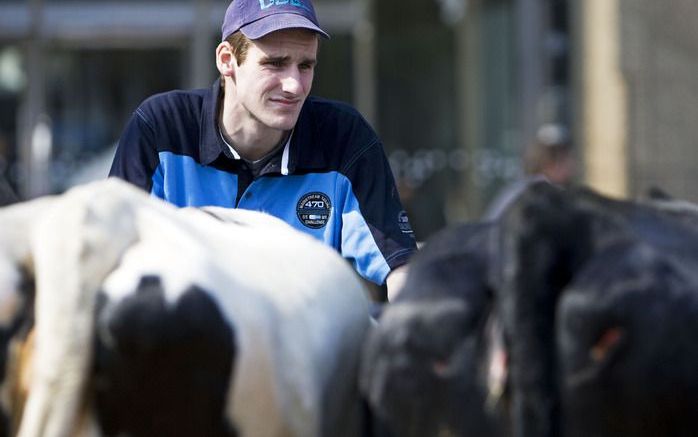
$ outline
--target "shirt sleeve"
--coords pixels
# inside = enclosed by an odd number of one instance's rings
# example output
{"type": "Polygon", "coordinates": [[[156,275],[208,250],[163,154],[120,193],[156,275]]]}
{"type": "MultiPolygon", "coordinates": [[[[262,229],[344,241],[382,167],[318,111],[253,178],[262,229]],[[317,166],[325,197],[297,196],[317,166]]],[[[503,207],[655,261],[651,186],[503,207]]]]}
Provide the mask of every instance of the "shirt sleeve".
{"type": "Polygon", "coordinates": [[[154,176],[159,160],[156,145],[155,130],[140,107],[134,113],[128,122],[118,143],[114,159],[109,173],[109,177],[119,177],[151,193],[154,185],[154,176]]]}
{"type": "Polygon", "coordinates": [[[349,162],[342,172],[350,180],[352,196],[358,205],[358,209],[365,225],[360,227],[370,233],[370,239],[378,250],[366,250],[366,244],[360,245],[352,243],[358,239],[353,233],[362,232],[358,226],[343,226],[342,251],[343,256],[354,260],[358,271],[364,276],[379,284],[383,284],[389,272],[406,263],[411,255],[416,251],[416,241],[406,213],[401,203],[392,172],[380,141],[376,138],[373,142],[358,152],[356,157],[349,162]],[[381,257],[388,269],[382,273],[363,271],[379,264],[377,257],[381,257]]]}

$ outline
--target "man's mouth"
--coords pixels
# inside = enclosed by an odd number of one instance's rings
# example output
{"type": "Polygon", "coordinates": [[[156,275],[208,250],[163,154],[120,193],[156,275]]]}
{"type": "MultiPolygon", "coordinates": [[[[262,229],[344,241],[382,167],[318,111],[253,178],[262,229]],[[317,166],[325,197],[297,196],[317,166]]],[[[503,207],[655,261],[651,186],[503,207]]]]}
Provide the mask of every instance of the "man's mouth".
{"type": "Polygon", "coordinates": [[[269,100],[274,104],[284,107],[294,107],[298,105],[299,101],[298,99],[297,99],[274,98],[269,100]]]}

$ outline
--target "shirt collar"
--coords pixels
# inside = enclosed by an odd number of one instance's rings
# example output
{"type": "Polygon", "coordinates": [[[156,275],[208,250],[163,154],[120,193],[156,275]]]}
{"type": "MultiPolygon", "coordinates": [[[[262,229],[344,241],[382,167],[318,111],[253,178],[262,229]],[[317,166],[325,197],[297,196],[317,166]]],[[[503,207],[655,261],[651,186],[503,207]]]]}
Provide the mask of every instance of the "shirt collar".
{"type": "Polygon", "coordinates": [[[219,135],[222,141],[231,153],[234,159],[236,160],[240,160],[242,158],[241,157],[237,151],[228,143],[223,134],[222,130],[219,125],[218,128],[219,135]]]}
{"type": "Polygon", "coordinates": [[[209,92],[204,95],[203,108],[200,122],[201,132],[199,145],[200,161],[203,165],[208,165],[218,158],[226,146],[223,141],[219,133],[218,122],[218,116],[220,105],[221,88],[220,79],[216,79],[209,92]]]}
{"type": "MultiPolygon", "coordinates": [[[[291,173],[289,170],[290,144],[293,136],[293,130],[284,141],[283,147],[278,148],[273,151],[271,156],[267,158],[263,157],[262,160],[266,159],[267,162],[263,169],[259,174],[263,174],[277,172],[285,176],[291,173]]],[[[232,155],[235,160],[244,160],[235,149],[226,140],[221,130],[219,128],[219,134],[221,139],[232,155]]]]}

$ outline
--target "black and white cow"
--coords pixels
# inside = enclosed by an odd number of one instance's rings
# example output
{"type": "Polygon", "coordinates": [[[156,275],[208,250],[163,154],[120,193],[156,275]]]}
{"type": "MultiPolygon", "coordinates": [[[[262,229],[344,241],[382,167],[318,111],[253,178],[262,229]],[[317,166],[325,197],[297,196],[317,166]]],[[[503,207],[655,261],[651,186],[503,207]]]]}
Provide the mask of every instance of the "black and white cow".
{"type": "Polygon", "coordinates": [[[690,344],[690,331],[698,321],[698,237],[691,212],[668,211],[655,205],[609,199],[585,189],[565,191],[545,183],[535,183],[522,192],[494,224],[449,229],[432,242],[411,263],[404,300],[385,310],[380,326],[370,338],[362,367],[362,388],[375,412],[396,435],[490,435],[537,436],[696,435],[698,428],[689,411],[698,411],[698,375],[694,371],[697,356],[690,344]],[[483,324],[487,314],[495,315],[493,325],[483,324]],[[416,405],[422,405],[425,412],[420,417],[416,405]],[[468,423],[454,419],[460,412],[468,423]],[[481,346],[465,348],[470,341],[481,346]],[[471,316],[465,308],[476,309],[471,316]]]}
{"type": "Polygon", "coordinates": [[[246,211],[176,209],[118,180],[107,180],[74,189],[64,195],[27,202],[0,211],[1,261],[7,270],[0,279],[8,281],[8,290],[18,290],[18,271],[24,266],[36,285],[34,345],[29,369],[24,371],[27,395],[18,436],[128,435],[209,436],[310,436],[355,435],[360,425],[361,408],[355,382],[361,343],[370,325],[365,290],[349,265],[331,249],[270,216],[246,211]],[[12,234],[4,231],[11,222],[17,226],[12,234]]]}

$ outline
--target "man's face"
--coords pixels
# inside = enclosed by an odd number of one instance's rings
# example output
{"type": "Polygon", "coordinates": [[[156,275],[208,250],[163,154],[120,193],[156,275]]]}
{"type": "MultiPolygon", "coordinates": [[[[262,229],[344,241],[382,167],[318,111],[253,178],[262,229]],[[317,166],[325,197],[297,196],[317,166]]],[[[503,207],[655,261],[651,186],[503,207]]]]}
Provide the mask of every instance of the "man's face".
{"type": "Polygon", "coordinates": [[[251,42],[245,61],[236,68],[235,78],[237,95],[236,104],[236,111],[243,111],[244,118],[250,118],[251,123],[260,123],[266,127],[282,130],[289,130],[293,128],[297,120],[303,103],[311,90],[317,56],[318,38],[314,32],[300,29],[287,29],[274,32],[262,38],[251,42]]]}

